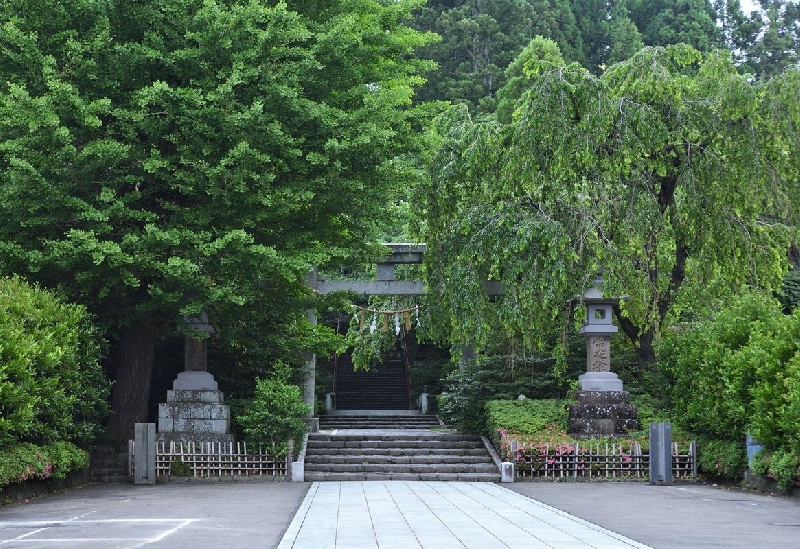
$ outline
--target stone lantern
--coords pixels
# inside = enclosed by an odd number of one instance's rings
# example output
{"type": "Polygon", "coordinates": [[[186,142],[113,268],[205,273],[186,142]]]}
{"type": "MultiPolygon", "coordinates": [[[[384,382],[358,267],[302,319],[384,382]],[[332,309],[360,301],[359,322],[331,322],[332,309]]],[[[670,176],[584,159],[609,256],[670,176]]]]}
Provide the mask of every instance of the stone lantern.
{"type": "MultiPolygon", "coordinates": [[[[230,410],[228,405],[224,404],[224,397],[214,377],[207,369],[207,352],[206,339],[200,339],[186,335],[184,339],[184,369],[173,382],[173,389],[167,392],[167,402],[159,404],[158,431],[157,442],[211,442],[232,443],[234,438],[230,431],[230,410]]],[[[191,327],[192,332],[210,334],[214,332],[213,327],[209,324],[207,315],[204,311],[199,318],[184,318],[185,323],[191,327]]]]}
{"type": "Polygon", "coordinates": [[[602,278],[598,274],[591,289],[576,299],[585,305],[587,309],[586,321],[579,333],[586,338],[587,358],[587,371],[579,377],[579,389],[574,396],[578,403],[570,406],[569,432],[576,438],[600,435],[616,436],[638,428],[636,407],[629,403],[629,394],[623,390],[623,384],[616,374],[611,371],[611,336],[619,330],[612,322],[613,307],[619,299],[604,298],[602,290],[602,278]]]}
{"type": "Polygon", "coordinates": [[[623,386],[617,375],[611,372],[611,336],[619,330],[612,322],[613,307],[619,300],[604,298],[602,291],[602,278],[598,274],[593,286],[579,299],[586,305],[587,311],[586,321],[579,333],[586,338],[587,354],[587,372],[579,377],[579,386],[581,391],[623,391],[623,386]]]}

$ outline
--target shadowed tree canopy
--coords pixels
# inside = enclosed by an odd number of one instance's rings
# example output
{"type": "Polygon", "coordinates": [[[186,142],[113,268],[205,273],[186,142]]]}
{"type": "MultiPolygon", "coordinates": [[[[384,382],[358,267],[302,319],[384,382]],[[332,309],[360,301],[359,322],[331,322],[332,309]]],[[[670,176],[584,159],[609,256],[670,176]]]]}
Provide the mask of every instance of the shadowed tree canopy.
{"type": "Polygon", "coordinates": [[[641,33],[629,16],[629,12],[626,0],[580,0],[571,3],[582,38],[586,60],[585,67],[596,73],[604,67],[627,59],[644,46],[641,33]]]}
{"type": "Polygon", "coordinates": [[[582,61],[582,47],[580,37],[569,2],[562,0],[467,0],[458,2],[431,2],[415,16],[417,28],[435,32],[441,36],[441,40],[424,48],[420,54],[439,63],[439,70],[430,75],[429,81],[421,88],[419,98],[425,100],[446,100],[456,103],[464,103],[475,109],[490,113],[495,109],[496,93],[505,83],[504,70],[536,34],[554,40],[568,60],[582,61]]]}
{"type": "Polygon", "coordinates": [[[628,0],[632,19],[641,33],[645,44],[649,46],[664,46],[681,43],[688,44],[701,51],[705,52],[722,45],[719,27],[716,22],[717,18],[714,8],[709,0],[628,0]]]}
{"type": "Polygon", "coordinates": [[[537,36],[524,48],[520,54],[509,66],[506,70],[506,84],[497,92],[498,102],[496,112],[497,119],[503,123],[509,123],[519,98],[532,86],[534,80],[540,72],[566,65],[557,44],[551,40],[537,36]]]}
{"type": "Polygon", "coordinates": [[[427,116],[423,107],[411,108],[413,91],[430,65],[417,59],[414,52],[431,38],[406,26],[418,1],[345,0],[320,2],[265,2],[254,0],[65,0],[7,0],[0,7],[0,272],[22,274],[87,305],[119,339],[111,434],[128,438],[135,422],[145,420],[155,337],[173,331],[184,315],[219,311],[251,308],[270,300],[295,303],[283,325],[302,324],[303,277],[311,266],[328,264],[369,246],[375,231],[390,220],[385,212],[407,176],[402,159],[424,145],[418,135],[427,116]]]}
{"type": "Polygon", "coordinates": [[[794,232],[799,157],[793,152],[798,146],[800,71],[792,70],[764,86],[739,75],[728,54],[701,54],[687,45],[647,48],[596,77],[576,66],[555,69],[536,77],[509,125],[473,120],[463,108],[454,108],[439,118],[436,128],[440,140],[430,186],[424,194],[428,250],[426,256],[431,316],[442,320],[437,337],[459,345],[473,342],[482,348],[505,333],[536,349],[552,344],[553,337],[569,326],[571,311],[566,302],[587,288],[598,269],[604,269],[606,295],[629,295],[616,311],[621,330],[636,344],[642,364],[654,361],[653,343],[665,322],[712,306],[716,298],[738,291],[744,283],[769,292],[778,288],[787,266],[786,252],[794,232]],[[502,280],[506,294],[491,303],[480,283],[484,278],[502,280]]]}
{"type": "Polygon", "coordinates": [[[785,0],[759,0],[760,13],[754,14],[739,34],[743,37],[745,45],[741,54],[745,67],[759,77],[768,78],[778,75],[787,67],[798,62],[798,49],[800,49],[800,2],[785,0]]]}

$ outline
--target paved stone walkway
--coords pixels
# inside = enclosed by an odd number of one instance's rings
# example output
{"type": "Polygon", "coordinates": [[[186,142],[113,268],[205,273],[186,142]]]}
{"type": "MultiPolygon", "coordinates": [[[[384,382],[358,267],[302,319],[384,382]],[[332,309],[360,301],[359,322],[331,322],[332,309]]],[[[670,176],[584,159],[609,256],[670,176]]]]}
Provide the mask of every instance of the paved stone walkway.
{"type": "Polygon", "coordinates": [[[439,482],[367,481],[363,482],[330,482],[313,484],[281,541],[278,549],[433,549],[472,548],[476,549],[523,548],[599,549],[642,548],[646,546],[596,525],[492,483],[439,482]]]}

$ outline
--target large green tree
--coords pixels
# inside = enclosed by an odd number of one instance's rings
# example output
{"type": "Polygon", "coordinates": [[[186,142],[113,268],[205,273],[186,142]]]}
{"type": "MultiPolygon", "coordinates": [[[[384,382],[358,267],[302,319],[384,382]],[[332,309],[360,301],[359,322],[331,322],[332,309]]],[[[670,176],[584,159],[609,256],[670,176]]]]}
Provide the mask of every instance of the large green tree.
{"type": "MultiPolygon", "coordinates": [[[[424,143],[417,137],[424,124],[424,111],[411,107],[412,94],[428,65],[416,59],[413,52],[430,38],[405,26],[416,1],[345,0],[321,2],[263,2],[255,0],[146,0],[132,3],[113,0],[10,0],[0,5],[0,271],[17,273],[61,289],[73,299],[86,304],[119,339],[110,433],[121,438],[130,436],[134,421],[145,421],[155,338],[179,324],[183,315],[219,311],[263,305],[265,292],[300,304],[304,274],[314,265],[325,265],[366,246],[407,175],[402,159],[424,143]]],[[[301,305],[285,324],[301,323],[301,305]]]]}
{"type": "Polygon", "coordinates": [[[539,76],[521,102],[511,125],[472,120],[464,110],[452,109],[436,125],[440,141],[431,184],[424,196],[429,252],[426,257],[432,316],[441,320],[439,336],[455,343],[475,342],[480,347],[508,334],[532,346],[551,344],[553,333],[569,328],[570,309],[564,304],[587,288],[598,269],[604,269],[606,295],[629,295],[615,311],[622,330],[637,345],[641,363],[652,363],[659,328],[671,318],[696,312],[744,284],[768,291],[778,288],[787,265],[786,253],[793,230],[798,176],[798,114],[796,97],[800,95],[799,71],[789,71],[766,87],[739,75],[728,54],[716,53],[705,56],[685,44],[663,48],[647,48],[596,77],[576,67],[559,68],[539,76]],[[502,280],[506,295],[490,301],[480,282],[486,278],[502,280]]]}
{"type": "Polygon", "coordinates": [[[441,41],[423,49],[421,54],[439,63],[439,69],[420,90],[420,99],[441,100],[467,104],[472,108],[490,112],[494,110],[496,91],[505,84],[504,70],[536,34],[554,40],[568,60],[582,61],[582,49],[579,32],[569,3],[562,0],[467,0],[452,2],[429,2],[427,7],[419,12],[416,18],[418,28],[435,32],[441,36],[441,41]]]}
{"type": "Polygon", "coordinates": [[[701,51],[708,51],[721,45],[720,30],[717,26],[717,17],[712,4],[709,0],[630,0],[631,17],[642,34],[645,44],[651,46],[664,46],[681,43],[688,44],[701,51]]]}
{"type": "Polygon", "coordinates": [[[628,58],[644,46],[641,33],[629,16],[629,12],[626,0],[580,0],[571,3],[580,30],[584,47],[585,66],[593,72],[597,72],[604,67],[628,58]]]}
{"type": "Polygon", "coordinates": [[[800,48],[800,4],[789,0],[760,0],[759,4],[761,8],[760,12],[752,16],[746,29],[750,31],[746,36],[750,40],[742,54],[745,67],[759,77],[768,78],[780,74],[786,67],[798,62],[798,48],[800,48]]]}

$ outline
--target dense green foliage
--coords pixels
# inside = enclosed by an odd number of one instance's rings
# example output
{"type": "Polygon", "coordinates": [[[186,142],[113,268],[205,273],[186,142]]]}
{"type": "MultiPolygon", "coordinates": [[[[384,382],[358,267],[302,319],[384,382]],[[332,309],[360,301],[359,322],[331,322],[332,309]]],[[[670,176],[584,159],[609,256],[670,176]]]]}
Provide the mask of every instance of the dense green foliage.
{"type": "Polygon", "coordinates": [[[519,99],[533,84],[533,79],[541,72],[566,65],[556,42],[537,35],[507,68],[505,74],[507,81],[497,93],[498,102],[496,112],[497,119],[502,123],[507,124],[511,122],[513,113],[519,99]]]}
{"type": "Polygon", "coordinates": [[[66,441],[61,441],[42,445],[24,443],[5,448],[0,452],[0,486],[15,483],[23,482],[30,479],[64,478],[70,472],[86,467],[89,462],[89,453],[66,441]]]}
{"type": "MultiPolygon", "coordinates": [[[[742,297],[721,308],[713,319],[678,331],[665,338],[660,353],[662,357],[661,367],[667,378],[665,383],[674,417],[684,426],[702,437],[728,442],[739,449],[738,455],[722,448],[717,454],[730,457],[728,466],[735,472],[737,463],[740,471],[745,433],[749,433],[764,446],[767,452],[790,456],[782,460],[800,459],[800,436],[797,429],[800,419],[800,314],[784,315],[779,302],[746,293],[742,297]]],[[[716,465],[711,458],[705,458],[704,466],[713,472],[716,465]]]]}
{"type": "Polygon", "coordinates": [[[707,478],[737,482],[741,480],[747,466],[746,451],[742,440],[735,440],[715,438],[700,438],[698,442],[698,448],[697,465],[699,474],[707,478]]]}
{"type": "Polygon", "coordinates": [[[774,479],[779,490],[787,491],[796,486],[800,486],[800,455],[787,450],[777,450],[773,452],[764,451],[762,450],[753,457],[750,464],[751,469],[754,473],[764,477],[774,479]]]}
{"type": "Polygon", "coordinates": [[[56,4],[42,0],[10,0],[0,5],[0,258],[0,273],[21,273],[86,305],[109,329],[118,355],[110,431],[120,438],[129,438],[134,422],[145,420],[155,340],[181,326],[183,317],[206,310],[229,349],[243,350],[236,359],[248,360],[274,352],[293,352],[302,345],[282,344],[282,339],[313,344],[319,333],[305,326],[304,310],[313,306],[303,284],[306,272],[368,249],[381,228],[393,222],[392,204],[416,175],[406,160],[425,147],[420,135],[428,117],[425,108],[411,106],[412,95],[431,63],[418,60],[413,52],[433,38],[406,26],[418,1],[341,0],[325,2],[263,2],[256,0],[144,0],[126,4],[111,0],[70,0],[56,4]],[[230,335],[246,322],[265,344],[230,335]]]}
{"type": "Polygon", "coordinates": [[[522,400],[494,400],[486,402],[487,422],[487,429],[490,434],[495,434],[501,429],[508,432],[528,434],[543,431],[549,425],[554,425],[561,429],[566,431],[569,416],[567,407],[568,401],[556,399],[531,399],[527,398],[522,400]]]}
{"type": "Polygon", "coordinates": [[[67,440],[85,446],[95,437],[107,412],[108,384],[99,365],[101,353],[98,334],[84,308],[64,303],[47,291],[31,287],[17,278],[0,278],[0,412],[0,453],[18,443],[46,444],[67,440]]]}
{"type": "Polygon", "coordinates": [[[99,364],[101,354],[100,337],[84,307],[64,303],[49,292],[28,285],[18,278],[0,278],[0,484],[22,482],[30,478],[63,478],[68,472],[87,465],[89,445],[101,428],[101,424],[108,412],[107,400],[110,388],[99,364]]]}
{"type": "Polygon", "coordinates": [[[480,110],[491,112],[495,109],[495,94],[505,83],[504,70],[536,34],[554,40],[568,60],[581,60],[580,37],[570,5],[564,0],[469,0],[464,2],[431,1],[416,14],[416,26],[424,30],[435,32],[441,36],[441,41],[423,48],[420,54],[439,63],[439,71],[430,75],[428,82],[421,88],[419,98],[425,100],[446,100],[456,103],[463,103],[480,110]]]}
{"type": "Polygon", "coordinates": [[[717,297],[732,294],[745,282],[768,291],[778,288],[786,268],[800,159],[791,152],[798,142],[800,71],[792,70],[764,86],[739,75],[727,54],[702,55],[686,45],[663,48],[646,48],[627,61],[608,68],[599,78],[575,66],[547,72],[536,78],[509,125],[472,119],[464,108],[454,108],[439,119],[435,128],[440,140],[430,186],[420,192],[427,216],[426,235],[430,312],[441,321],[439,338],[459,345],[474,342],[480,347],[500,338],[514,338],[531,348],[545,348],[554,335],[568,327],[572,311],[564,305],[589,285],[600,267],[604,272],[606,294],[630,296],[615,312],[622,330],[637,345],[642,363],[654,362],[653,344],[666,320],[706,306],[717,297]],[[506,295],[491,301],[481,286],[484,279],[502,280],[506,295]]]}
{"type": "Polygon", "coordinates": [[[468,105],[472,112],[493,112],[500,98],[497,93],[512,77],[505,71],[528,43],[538,35],[555,42],[568,63],[575,62],[597,75],[606,67],[629,58],[644,46],[665,46],[684,43],[706,53],[720,48],[733,53],[740,71],[766,78],[778,75],[797,59],[797,52],[800,47],[800,4],[793,0],[760,0],[754,13],[743,13],[740,0],[578,0],[570,2],[562,0],[472,0],[449,1],[432,0],[416,13],[415,24],[420,29],[438,33],[443,39],[421,50],[423,55],[436,61],[441,67],[421,90],[421,98],[446,100],[468,105]]]}
{"type": "Polygon", "coordinates": [[[269,378],[262,378],[257,380],[253,399],[242,414],[236,417],[248,441],[269,447],[274,455],[286,455],[288,440],[299,441],[308,428],[303,419],[310,411],[305,403],[298,387],[289,382],[290,370],[284,365],[278,365],[273,368],[273,375],[269,378]]]}
{"type": "Polygon", "coordinates": [[[460,368],[453,370],[444,381],[445,392],[439,397],[438,406],[440,416],[447,425],[465,432],[480,434],[488,433],[486,403],[495,400],[516,400],[519,395],[524,395],[529,400],[565,397],[568,391],[568,385],[565,379],[576,377],[585,365],[585,361],[567,361],[571,366],[565,377],[557,377],[554,372],[554,360],[540,355],[497,355],[490,357],[483,357],[476,361],[469,361],[460,368]]]}

